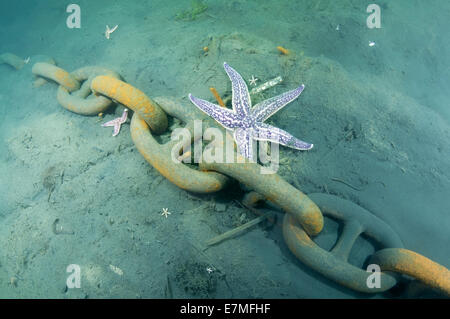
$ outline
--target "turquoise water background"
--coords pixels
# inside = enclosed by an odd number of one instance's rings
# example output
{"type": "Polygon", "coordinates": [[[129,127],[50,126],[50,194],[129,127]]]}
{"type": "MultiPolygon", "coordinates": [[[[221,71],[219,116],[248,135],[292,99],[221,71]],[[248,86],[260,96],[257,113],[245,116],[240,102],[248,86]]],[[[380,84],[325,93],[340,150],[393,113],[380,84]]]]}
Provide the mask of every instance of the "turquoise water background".
{"type": "MultiPolygon", "coordinates": [[[[450,47],[448,22],[450,3],[446,1],[297,1],[289,0],[267,1],[203,1],[207,8],[191,19],[182,14],[196,9],[191,1],[76,1],[81,9],[81,29],[68,29],[66,3],[55,1],[34,1],[0,2],[0,54],[8,51],[31,61],[19,71],[0,63],[0,298],[231,298],[387,298],[431,295],[427,290],[369,295],[356,293],[330,281],[306,267],[292,255],[281,237],[281,210],[276,225],[264,223],[235,238],[205,250],[205,241],[257,217],[239,204],[243,193],[238,183],[218,194],[202,195],[189,193],[170,183],[145,161],[133,145],[127,123],[116,138],[100,124],[122,115],[123,106],[113,105],[102,118],[81,116],[63,109],[56,100],[57,84],[48,83],[39,88],[33,87],[32,64],[51,56],[60,67],[70,72],[84,66],[97,65],[117,71],[124,80],[151,97],[166,96],[189,108],[194,107],[187,98],[188,93],[215,102],[209,88],[214,86],[222,96],[229,96],[232,87],[222,67],[225,60],[247,80],[254,76],[262,83],[280,75],[284,81],[255,99],[266,99],[305,83],[303,95],[272,117],[269,122],[316,146],[308,153],[280,147],[281,164],[278,174],[305,193],[326,192],[355,202],[387,222],[401,238],[405,246],[449,268],[450,139],[450,47]],[[72,263],[81,266],[81,289],[66,288],[67,266],[72,263]],[[368,29],[366,7],[373,2],[381,7],[381,29],[368,29]],[[119,25],[109,40],[104,37],[105,26],[119,25]],[[282,55],[276,47],[288,48],[290,55],[282,55]],[[171,212],[167,219],[160,215],[164,207],[171,212]]],[[[360,267],[378,247],[364,238],[358,238],[349,262],[360,267]]],[[[331,249],[342,227],[327,218],[324,231],[315,239],[325,248],[331,249]]]]}

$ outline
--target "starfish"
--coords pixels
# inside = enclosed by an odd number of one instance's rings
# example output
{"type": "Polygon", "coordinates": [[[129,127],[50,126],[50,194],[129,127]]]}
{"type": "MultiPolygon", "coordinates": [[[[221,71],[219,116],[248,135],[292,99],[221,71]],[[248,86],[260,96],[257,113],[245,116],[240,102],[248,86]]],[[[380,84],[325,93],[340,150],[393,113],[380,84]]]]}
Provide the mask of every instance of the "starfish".
{"type": "Polygon", "coordinates": [[[163,208],[163,211],[161,215],[166,217],[167,218],[169,217],[167,216],[171,214],[168,210],[168,208],[163,208]]]}
{"type": "Polygon", "coordinates": [[[110,29],[108,25],[106,25],[105,35],[106,39],[110,40],[108,39],[110,39],[110,34],[114,32],[118,27],[118,25],[117,25],[111,29],[110,29]]]}
{"type": "Polygon", "coordinates": [[[128,109],[124,109],[122,116],[113,120],[110,121],[103,124],[101,125],[104,127],[114,126],[114,130],[112,136],[115,136],[119,134],[120,130],[122,124],[126,122],[128,114],[128,109]]]}
{"type": "Polygon", "coordinates": [[[245,157],[253,160],[253,140],[261,140],[273,142],[292,148],[299,150],[310,150],[314,145],[302,141],[296,138],[287,132],[279,128],[263,123],[267,119],[299,96],[304,88],[303,84],[297,88],[261,102],[252,107],[251,100],[247,86],[241,75],[232,68],[225,61],[224,68],[232,83],[232,102],[233,110],[229,109],[195,97],[189,94],[189,98],[194,105],[210,116],[226,129],[233,131],[234,139],[238,147],[240,153],[245,157]]]}
{"type": "Polygon", "coordinates": [[[256,85],[256,81],[258,81],[258,78],[256,78],[252,75],[251,79],[249,79],[250,84],[255,86],[256,85]]]}

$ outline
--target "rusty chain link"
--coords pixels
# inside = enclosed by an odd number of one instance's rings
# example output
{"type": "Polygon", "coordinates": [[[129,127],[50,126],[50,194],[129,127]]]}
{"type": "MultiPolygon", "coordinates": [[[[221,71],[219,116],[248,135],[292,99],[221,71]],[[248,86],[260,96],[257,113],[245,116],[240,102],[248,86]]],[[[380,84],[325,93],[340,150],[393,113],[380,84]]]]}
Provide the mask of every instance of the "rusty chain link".
{"type": "MultiPolygon", "coordinates": [[[[248,202],[255,203],[262,199],[272,202],[286,212],[283,222],[283,235],[287,245],[293,254],[305,264],[329,279],[354,290],[367,293],[377,293],[391,289],[400,279],[400,275],[408,275],[450,296],[450,271],[445,267],[434,262],[423,256],[404,248],[400,238],[385,222],[356,204],[332,195],[324,194],[312,194],[306,195],[276,174],[266,175],[259,174],[261,167],[258,163],[214,163],[201,162],[198,169],[171,160],[171,153],[175,143],[171,141],[165,144],[158,143],[152,134],[161,134],[166,131],[168,122],[167,115],[177,118],[184,123],[192,135],[194,119],[200,119],[210,127],[222,128],[195,108],[185,107],[171,99],[162,97],[151,99],[141,91],[122,81],[117,73],[103,68],[93,67],[85,67],[70,73],[50,63],[36,63],[32,69],[34,75],[55,81],[59,84],[57,97],[60,105],[73,112],[86,115],[96,114],[103,111],[115,100],[134,111],[131,123],[131,136],[137,148],[147,161],[165,177],[173,183],[186,190],[199,193],[217,192],[225,187],[230,178],[234,178],[254,191],[248,202]],[[385,247],[372,255],[370,261],[380,266],[381,284],[379,288],[368,288],[367,280],[371,273],[350,264],[348,258],[355,241],[363,233],[385,247]],[[310,238],[320,233],[324,225],[323,214],[344,223],[342,234],[330,252],[320,247],[310,238]],[[85,99],[90,93],[95,93],[96,99],[85,99]]],[[[8,63],[19,69],[18,60],[8,54],[0,56],[0,62],[8,63]]],[[[213,147],[224,147],[217,144],[213,147]]]]}

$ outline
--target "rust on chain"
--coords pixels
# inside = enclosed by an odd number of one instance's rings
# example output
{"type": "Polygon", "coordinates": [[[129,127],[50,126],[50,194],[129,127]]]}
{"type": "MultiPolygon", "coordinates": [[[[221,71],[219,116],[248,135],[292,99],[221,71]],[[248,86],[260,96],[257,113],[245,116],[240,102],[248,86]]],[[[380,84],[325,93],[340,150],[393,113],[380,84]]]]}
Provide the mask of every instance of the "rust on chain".
{"type": "Polygon", "coordinates": [[[109,76],[105,76],[101,75],[94,78],[91,84],[91,88],[94,92],[99,93],[112,99],[115,100],[136,112],[139,116],[142,119],[149,125],[153,133],[160,134],[164,132],[167,128],[168,122],[167,117],[158,104],[146,96],[143,92],[120,80],[109,76]]]}
{"type": "Polygon", "coordinates": [[[175,142],[172,141],[162,145],[157,142],[153,137],[147,124],[135,113],[132,118],[130,127],[132,138],[137,148],[146,160],[165,177],[180,188],[193,192],[200,193],[207,193],[216,192],[224,188],[229,178],[214,172],[203,172],[187,166],[181,162],[177,163],[171,159],[171,152],[175,142]]]}
{"type": "Polygon", "coordinates": [[[410,250],[399,248],[388,248],[377,251],[371,258],[371,262],[379,265],[382,270],[398,272],[412,277],[435,289],[439,290],[450,297],[450,270],[443,266],[421,255],[410,250]]]}
{"type": "MultiPolygon", "coordinates": [[[[131,136],[137,148],[146,160],[165,177],[177,186],[186,190],[198,193],[207,193],[216,192],[224,188],[228,181],[227,177],[214,172],[202,172],[172,160],[171,155],[176,142],[171,141],[163,145],[159,144],[154,138],[152,133],[161,134],[166,130],[168,121],[166,114],[161,108],[158,102],[150,99],[141,91],[122,81],[108,76],[97,76],[92,80],[91,87],[92,90],[117,101],[132,109],[135,113],[132,118],[130,128],[131,132],[131,136]]],[[[172,104],[168,99],[160,99],[166,104],[168,109],[172,104]]],[[[177,105],[178,111],[182,108],[177,105]]],[[[185,121],[187,118],[180,118],[185,121]]]]}
{"type": "Polygon", "coordinates": [[[106,110],[112,103],[111,99],[101,96],[97,96],[93,98],[86,99],[92,92],[90,86],[93,78],[100,75],[107,75],[113,78],[120,79],[120,75],[113,71],[101,67],[93,66],[89,66],[81,68],[69,74],[68,72],[54,65],[54,63],[40,62],[33,65],[32,72],[40,78],[36,81],[50,79],[60,84],[57,93],[57,100],[66,109],[75,113],[83,115],[95,115],[106,110]]]}
{"type": "Polygon", "coordinates": [[[83,115],[96,115],[104,111],[112,104],[112,100],[104,96],[97,96],[93,98],[85,99],[90,95],[92,91],[90,87],[93,78],[100,75],[106,75],[120,80],[120,75],[113,71],[105,68],[94,66],[87,66],[76,70],[69,75],[82,84],[79,90],[70,93],[66,88],[61,85],[58,87],[57,98],[58,102],[66,109],[75,113],[83,115]]]}
{"type": "Polygon", "coordinates": [[[80,82],[78,81],[66,71],[61,68],[49,63],[42,62],[38,62],[33,65],[32,72],[34,75],[46,78],[46,79],[50,79],[56,82],[60,85],[67,89],[68,92],[72,92],[78,90],[80,87],[80,82]]]}
{"type": "Polygon", "coordinates": [[[257,202],[261,202],[265,201],[265,197],[259,193],[258,193],[254,191],[250,191],[243,196],[242,203],[245,205],[243,206],[254,207],[259,203],[257,202]]]}

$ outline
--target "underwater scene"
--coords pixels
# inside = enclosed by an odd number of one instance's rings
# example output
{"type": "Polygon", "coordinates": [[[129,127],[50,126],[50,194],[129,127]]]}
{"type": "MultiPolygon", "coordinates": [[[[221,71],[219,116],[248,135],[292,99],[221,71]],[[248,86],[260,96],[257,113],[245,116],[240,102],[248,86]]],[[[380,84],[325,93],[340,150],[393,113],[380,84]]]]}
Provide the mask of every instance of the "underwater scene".
{"type": "Polygon", "coordinates": [[[401,299],[420,298],[447,299],[450,295],[450,59],[450,2],[409,0],[148,0],[0,1],[0,299],[243,299],[401,299]]]}

